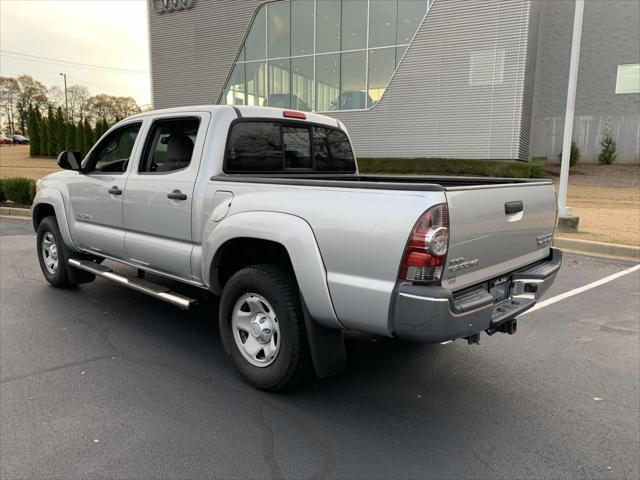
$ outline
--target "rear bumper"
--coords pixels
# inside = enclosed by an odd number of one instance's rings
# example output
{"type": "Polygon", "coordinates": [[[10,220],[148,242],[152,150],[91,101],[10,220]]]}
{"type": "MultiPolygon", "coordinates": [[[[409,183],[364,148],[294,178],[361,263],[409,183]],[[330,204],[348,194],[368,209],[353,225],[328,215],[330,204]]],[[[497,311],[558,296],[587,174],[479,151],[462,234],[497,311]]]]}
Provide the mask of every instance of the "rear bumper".
{"type": "Polygon", "coordinates": [[[487,282],[454,294],[449,290],[441,287],[400,284],[396,290],[390,322],[391,329],[397,338],[432,343],[468,337],[487,330],[491,331],[534,306],[536,302],[548,289],[554,281],[562,261],[562,254],[560,250],[552,248],[549,258],[510,273],[511,279],[511,293],[508,299],[497,304],[488,292],[487,282]]]}

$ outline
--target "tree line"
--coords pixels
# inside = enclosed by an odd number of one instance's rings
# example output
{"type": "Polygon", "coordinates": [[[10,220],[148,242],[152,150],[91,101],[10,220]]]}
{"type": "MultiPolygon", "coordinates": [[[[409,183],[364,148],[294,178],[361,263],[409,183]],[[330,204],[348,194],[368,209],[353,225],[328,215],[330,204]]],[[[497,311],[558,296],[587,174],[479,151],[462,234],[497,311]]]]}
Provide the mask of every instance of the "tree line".
{"type": "Polygon", "coordinates": [[[33,135],[29,127],[30,110],[37,108],[43,115],[51,108],[55,113],[58,108],[62,109],[65,122],[77,125],[86,121],[94,128],[105,119],[110,124],[115,123],[117,119],[121,119],[141,111],[140,107],[132,97],[113,96],[105,94],[91,96],[89,90],[85,86],[73,85],[68,87],[66,102],[64,91],[56,86],[49,88],[29,75],[21,75],[15,78],[0,76],[0,111],[1,129],[10,134],[19,133],[33,135]]]}
{"type": "MultiPolygon", "coordinates": [[[[68,150],[79,151],[82,156],[86,155],[95,142],[108,130],[111,125],[104,116],[92,126],[87,117],[76,122],[66,121],[61,106],[54,110],[52,105],[47,106],[46,115],[42,113],[37,105],[28,107],[28,131],[30,135],[30,156],[57,156],[61,151],[68,150]]],[[[114,122],[120,121],[116,116],[114,122]]]]}

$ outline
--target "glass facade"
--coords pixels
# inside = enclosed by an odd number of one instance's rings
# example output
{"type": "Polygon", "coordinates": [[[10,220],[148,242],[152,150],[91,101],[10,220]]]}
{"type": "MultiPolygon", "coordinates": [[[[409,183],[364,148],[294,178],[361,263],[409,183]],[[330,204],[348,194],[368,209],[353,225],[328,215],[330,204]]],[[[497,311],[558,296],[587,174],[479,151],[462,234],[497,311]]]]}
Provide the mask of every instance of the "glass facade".
{"type": "Polygon", "coordinates": [[[280,0],[262,5],[256,14],[226,85],[221,100],[222,104],[270,106],[308,111],[338,111],[370,108],[378,103],[413,36],[433,0],[280,0]]]}

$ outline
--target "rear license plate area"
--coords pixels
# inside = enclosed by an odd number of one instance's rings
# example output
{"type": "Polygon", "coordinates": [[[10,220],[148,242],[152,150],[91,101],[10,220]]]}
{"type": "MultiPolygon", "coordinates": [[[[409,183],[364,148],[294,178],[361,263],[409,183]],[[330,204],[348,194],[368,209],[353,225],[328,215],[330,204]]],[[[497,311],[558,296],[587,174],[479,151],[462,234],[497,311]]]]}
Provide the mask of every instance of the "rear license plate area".
{"type": "Polygon", "coordinates": [[[499,303],[509,298],[510,294],[511,279],[509,275],[505,275],[494,279],[489,282],[489,293],[494,297],[494,303],[499,303]]]}

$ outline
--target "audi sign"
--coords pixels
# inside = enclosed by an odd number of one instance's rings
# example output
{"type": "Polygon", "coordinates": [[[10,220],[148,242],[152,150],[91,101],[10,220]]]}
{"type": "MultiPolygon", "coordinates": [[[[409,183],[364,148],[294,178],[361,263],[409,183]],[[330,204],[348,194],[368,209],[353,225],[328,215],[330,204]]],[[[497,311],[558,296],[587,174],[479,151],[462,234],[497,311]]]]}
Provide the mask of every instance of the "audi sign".
{"type": "Polygon", "coordinates": [[[195,0],[151,0],[154,10],[159,14],[191,9],[194,6],[195,0]]]}

